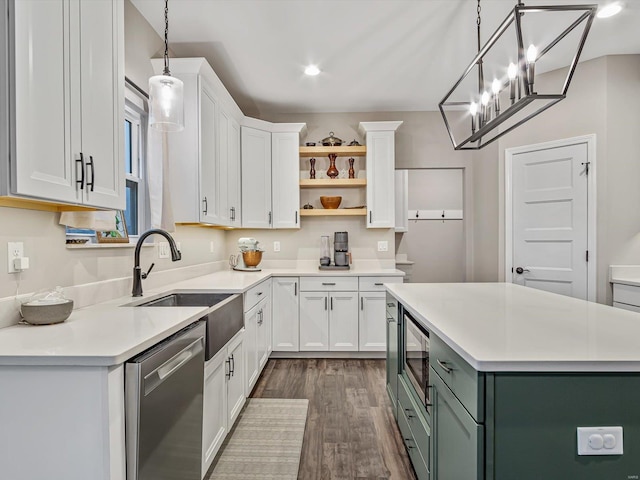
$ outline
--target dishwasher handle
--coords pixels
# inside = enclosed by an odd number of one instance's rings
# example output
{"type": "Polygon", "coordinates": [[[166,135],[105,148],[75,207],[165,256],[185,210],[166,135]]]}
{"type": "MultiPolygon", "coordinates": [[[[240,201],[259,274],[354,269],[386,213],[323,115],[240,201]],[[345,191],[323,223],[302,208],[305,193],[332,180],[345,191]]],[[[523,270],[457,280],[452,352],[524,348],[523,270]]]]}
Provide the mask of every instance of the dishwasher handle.
{"type": "Polygon", "coordinates": [[[169,377],[183,366],[193,357],[203,350],[204,346],[203,344],[204,338],[200,337],[193,342],[157,368],[144,377],[144,397],[149,394],[169,377]]]}

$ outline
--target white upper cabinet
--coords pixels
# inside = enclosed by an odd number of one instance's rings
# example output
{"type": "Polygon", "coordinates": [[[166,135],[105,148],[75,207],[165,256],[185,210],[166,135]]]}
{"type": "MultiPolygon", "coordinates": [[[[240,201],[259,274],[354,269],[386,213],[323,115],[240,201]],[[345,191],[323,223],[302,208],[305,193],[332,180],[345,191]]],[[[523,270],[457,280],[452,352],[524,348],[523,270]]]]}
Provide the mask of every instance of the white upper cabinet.
{"type": "Polygon", "coordinates": [[[306,124],[275,124],[245,117],[242,129],[242,227],[247,228],[300,228],[299,199],[299,145],[301,132],[306,128],[306,124]]]}
{"type": "Polygon", "coordinates": [[[271,193],[271,132],[246,126],[241,126],[242,188],[242,227],[247,228],[270,228],[272,224],[271,193]]]}
{"type": "MultiPolygon", "coordinates": [[[[170,62],[172,74],[184,81],[185,126],[184,131],[168,134],[166,139],[169,155],[171,199],[175,221],[179,223],[201,223],[225,226],[240,226],[240,136],[239,123],[244,116],[219,79],[204,58],[174,58],[170,62]]],[[[153,59],[152,63],[157,74],[163,69],[163,59],[153,59]]]]}
{"type": "Polygon", "coordinates": [[[273,219],[273,228],[300,228],[299,207],[300,190],[299,186],[300,176],[299,146],[300,138],[299,132],[288,132],[284,133],[274,132],[272,136],[272,197],[273,219]]]}
{"type": "Polygon", "coordinates": [[[87,2],[64,0],[39,1],[21,0],[3,3],[10,10],[2,15],[10,20],[0,28],[14,33],[9,38],[9,113],[8,118],[11,167],[11,178],[2,185],[2,194],[13,194],[58,202],[79,203],[98,207],[125,209],[124,148],[124,8],[122,0],[98,0],[87,2]]]}
{"type": "Polygon", "coordinates": [[[394,172],[395,164],[395,132],[402,122],[396,121],[394,122],[362,122],[359,126],[360,133],[366,137],[367,156],[366,160],[367,170],[367,228],[395,228],[395,199],[394,192],[395,176],[394,172]]]}

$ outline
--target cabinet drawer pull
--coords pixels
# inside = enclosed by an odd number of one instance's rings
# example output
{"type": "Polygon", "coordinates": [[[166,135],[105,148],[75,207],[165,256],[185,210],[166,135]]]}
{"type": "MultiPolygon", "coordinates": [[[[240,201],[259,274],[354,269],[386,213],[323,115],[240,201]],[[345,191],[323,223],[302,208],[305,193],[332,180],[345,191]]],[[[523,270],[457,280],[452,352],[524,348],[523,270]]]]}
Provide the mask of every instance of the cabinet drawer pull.
{"type": "Polygon", "coordinates": [[[324,300],[325,306],[325,310],[327,310],[327,297],[325,297],[324,300]]]}
{"type": "Polygon", "coordinates": [[[226,370],[225,375],[229,380],[231,377],[231,363],[230,356],[226,361],[225,359],[225,363],[227,367],[227,372],[226,370]]]}
{"type": "Polygon", "coordinates": [[[90,154],[89,158],[89,162],[87,162],[87,166],[89,167],[90,165],[91,169],[91,182],[87,181],[86,183],[87,187],[91,187],[89,191],[94,191],[95,175],[95,169],[93,157],[90,154]]]}
{"type": "Polygon", "coordinates": [[[360,298],[361,302],[360,302],[361,304],[361,310],[364,310],[364,298],[362,297],[360,298]]]}
{"type": "Polygon", "coordinates": [[[441,368],[445,370],[446,373],[451,373],[454,369],[448,366],[447,362],[441,361],[440,359],[436,359],[437,363],[441,368]]]}
{"type": "Polygon", "coordinates": [[[297,296],[297,282],[294,282],[294,296],[297,296]]]}
{"type": "Polygon", "coordinates": [[[207,215],[208,209],[208,204],[206,195],[203,199],[203,214],[206,215],[207,215]]]}
{"type": "Polygon", "coordinates": [[[334,282],[322,282],[322,285],[325,286],[334,286],[337,284],[334,282]]]}
{"type": "Polygon", "coordinates": [[[372,211],[369,211],[369,222],[371,225],[372,221],[372,211]]]}
{"type": "Polygon", "coordinates": [[[269,225],[272,225],[272,212],[270,211],[268,215],[269,223],[268,221],[269,225]]]}
{"type": "Polygon", "coordinates": [[[235,363],[234,354],[232,354],[230,358],[231,362],[231,372],[230,370],[231,376],[234,376],[235,372],[235,363]]]}
{"type": "Polygon", "coordinates": [[[395,304],[391,302],[386,304],[388,305],[387,306],[392,308],[395,307],[395,304]]]}
{"type": "Polygon", "coordinates": [[[330,302],[330,309],[333,310],[333,297],[331,297],[330,302]]]}
{"type": "Polygon", "coordinates": [[[383,283],[379,282],[379,283],[377,282],[373,284],[376,286],[383,286],[383,283]]]}
{"type": "Polygon", "coordinates": [[[297,226],[298,222],[298,211],[296,211],[295,214],[295,223],[297,226]]]}
{"type": "Polygon", "coordinates": [[[408,418],[410,419],[415,417],[416,416],[409,413],[414,411],[413,410],[409,408],[405,408],[405,411],[407,415],[407,419],[408,418]]]}
{"type": "MultiPolygon", "coordinates": [[[[80,152],[79,157],[79,158],[75,160],[77,165],[78,161],[80,164],[80,179],[75,182],[80,185],[80,189],[82,190],[84,189],[85,177],[85,170],[84,157],[82,152],[80,152]]],[[[76,174],[77,172],[77,167],[76,169],[76,174]]]]}
{"type": "Polygon", "coordinates": [[[263,294],[265,292],[256,292],[256,295],[259,296],[263,294]]]}

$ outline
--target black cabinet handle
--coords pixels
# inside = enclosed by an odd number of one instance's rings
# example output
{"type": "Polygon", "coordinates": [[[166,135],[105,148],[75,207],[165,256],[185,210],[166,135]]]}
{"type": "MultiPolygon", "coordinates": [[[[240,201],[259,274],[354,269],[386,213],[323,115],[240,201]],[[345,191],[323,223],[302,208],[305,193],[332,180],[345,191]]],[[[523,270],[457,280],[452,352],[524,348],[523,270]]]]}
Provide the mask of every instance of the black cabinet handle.
{"type": "Polygon", "coordinates": [[[383,286],[383,283],[374,283],[375,286],[383,286]]]}
{"type": "Polygon", "coordinates": [[[322,282],[322,285],[327,286],[334,286],[337,284],[334,282],[322,282]]]}
{"type": "Polygon", "coordinates": [[[225,374],[225,375],[229,380],[231,377],[231,363],[230,356],[225,362],[225,363],[227,366],[228,371],[225,374]]]}
{"type": "Polygon", "coordinates": [[[297,282],[294,282],[294,296],[297,296],[297,282]]]}
{"type": "MultiPolygon", "coordinates": [[[[77,182],[75,183],[80,184],[80,190],[84,189],[85,177],[85,170],[84,157],[82,152],[80,152],[79,157],[79,158],[75,160],[77,165],[78,161],[80,164],[80,169],[81,173],[80,175],[80,179],[75,181],[77,182]]],[[[77,170],[76,168],[76,172],[77,174],[77,170]]]]}
{"type": "Polygon", "coordinates": [[[203,213],[206,215],[208,211],[208,204],[207,197],[205,196],[202,202],[203,202],[204,210],[203,208],[203,213]]]}
{"type": "Polygon", "coordinates": [[[448,363],[439,359],[436,359],[437,363],[446,373],[450,374],[454,369],[448,366],[448,363]]]}
{"type": "Polygon", "coordinates": [[[230,358],[231,360],[231,376],[234,376],[235,372],[235,363],[234,354],[232,354],[230,358]]]}
{"type": "Polygon", "coordinates": [[[325,310],[327,310],[327,297],[325,297],[324,299],[325,303],[324,301],[325,305],[325,310]]]}
{"type": "Polygon", "coordinates": [[[270,211],[268,215],[269,221],[269,225],[272,225],[272,212],[270,211]]]}
{"type": "Polygon", "coordinates": [[[361,304],[361,310],[365,309],[364,308],[364,297],[362,297],[360,298],[361,302],[360,302],[361,304]]]}
{"type": "Polygon", "coordinates": [[[87,166],[91,166],[91,182],[87,181],[86,185],[88,186],[86,187],[91,187],[90,191],[94,192],[95,174],[95,169],[93,157],[90,154],[89,158],[89,162],[87,162],[87,166]]]}
{"type": "Polygon", "coordinates": [[[330,302],[330,309],[333,310],[333,297],[331,297],[330,302]]]}
{"type": "Polygon", "coordinates": [[[296,211],[295,214],[295,223],[297,226],[298,222],[298,211],[296,211]]]}
{"type": "Polygon", "coordinates": [[[372,223],[372,211],[369,211],[369,223],[372,223]]]}

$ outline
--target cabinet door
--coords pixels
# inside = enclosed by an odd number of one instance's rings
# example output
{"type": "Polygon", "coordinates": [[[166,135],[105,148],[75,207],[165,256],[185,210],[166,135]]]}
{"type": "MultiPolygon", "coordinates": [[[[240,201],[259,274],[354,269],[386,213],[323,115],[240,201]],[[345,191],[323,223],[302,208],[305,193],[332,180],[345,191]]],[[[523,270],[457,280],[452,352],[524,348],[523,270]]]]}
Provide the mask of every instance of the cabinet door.
{"type": "Polygon", "coordinates": [[[273,277],[272,338],[273,351],[286,351],[295,352],[299,351],[299,279],[296,277],[273,277]]]}
{"type": "Polygon", "coordinates": [[[218,224],[219,220],[219,204],[217,194],[218,171],[217,164],[216,112],[217,108],[216,100],[204,82],[201,82],[200,101],[200,194],[201,198],[200,221],[204,223],[218,224]]]}
{"type": "Polygon", "coordinates": [[[300,351],[329,351],[329,294],[325,292],[301,292],[300,295],[300,351]]]}
{"type": "Polygon", "coordinates": [[[329,350],[334,351],[358,351],[358,292],[333,292],[329,294],[329,307],[330,311],[329,320],[329,350]]]}
{"type": "Polygon", "coordinates": [[[386,347],[386,308],[385,303],[386,297],[386,293],[382,291],[380,292],[360,292],[359,333],[359,351],[385,351],[386,347]]]}
{"type": "MultiPolygon", "coordinates": [[[[126,206],[124,167],[124,8],[122,0],[94,0],[90,2],[71,2],[72,12],[77,7],[79,18],[79,44],[80,60],[79,65],[72,64],[72,75],[80,77],[81,137],[81,151],[87,164],[85,168],[86,184],[84,190],[84,204],[123,210],[126,206]],[[80,68],[76,73],[74,67],[80,68]]],[[[75,50],[71,50],[73,60],[75,50]]],[[[74,127],[72,135],[77,134],[74,127]]]]}
{"type": "Polygon", "coordinates": [[[386,317],[386,326],[387,334],[386,339],[387,343],[386,366],[386,388],[391,401],[394,414],[397,418],[398,379],[399,372],[398,341],[398,322],[391,316],[385,312],[386,317]]]}
{"type": "Polygon", "coordinates": [[[80,169],[76,170],[74,155],[80,153],[71,149],[71,83],[69,75],[70,63],[68,52],[70,48],[70,22],[69,1],[55,0],[45,2],[34,0],[23,0],[9,3],[9,8],[13,9],[15,21],[15,37],[13,52],[15,63],[15,80],[12,86],[16,121],[10,126],[15,142],[11,158],[14,175],[12,179],[12,193],[68,202],[81,202],[80,190],[76,188],[76,174],[81,175],[80,169]]]}
{"type": "Polygon", "coordinates": [[[275,173],[272,178],[273,228],[300,228],[299,211],[300,185],[299,133],[272,133],[272,171],[275,173]]]}
{"type": "Polygon", "coordinates": [[[244,126],[241,129],[242,196],[242,226],[246,228],[271,228],[272,223],[271,176],[271,133],[244,126]]]}
{"type": "Polygon", "coordinates": [[[206,473],[222,443],[227,433],[227,380],[229,364],[226,348],[223,348],[217,355],[205,364],[205,371],[203,405],[203,441],[202,464],[202,477],[206,473]]]}
{"type": "Polygon", "coordinates": [[[228,191],[227,195],[228,201],[228,207],[230,211],[230,226],[240,227],[242,219],[241,198],[241,171],[240,148],[240,126],[233,118],[229,117],[228,122],[228,162],[227,166],[228,180],[228,191]]]}
{"type": "Polygon", "coordinates": [[[228,199],[229,189],[229,156],[230,152],[229,137],[229,129],[231,119],[223,109],[219,107],[218,126],[217,134],[218,138],[218,155],[216,165],[216,187],[217,209],[218,225],[229,226],[231,223],[231,213],[228,199]]]}
{"type": "Polygon", "coordinates": [[[478,425],[432,368],[429,375],[433,380],[433,396],[434,412],[432,416],[434,439],[433,445],[434,471],[434,478],[441,480],[475,479],[482,480],[484,473],[482,466],[483,448],[483,425],[478,425]]]}
{"type": "Polygon", "coordinates": [[[367,133],[367,164],[366,168],[367,178],[367,205],[368,209],[367,228],[395,228],[395,207],[394,188],[395,178],[394,174],[395,150],[394,136],[396,132],[390,131],[374,131],[367,133]]]}
{"type": "Polygon", "coordinates": [[[246,378],[245,395],[248,397],[258,377],[258,355],[257,336],[258,324],[262,302],[261,302],[244,314],[245,330],[244,334],[245,370],[245,380],[246,378]]]}
{"type": "Polygon", "coordinates": [[[261,306],[258,312],[257,327],[257,347],[258,369],[258,378],[268,359],[271,349],[271,302],[269,298],[265,298],[259,305],[261,306]]]}
{"type": "Polygon", "coordinates": [[[228,429],[231,429],[243,406],[246,398],[245,394],[244,369],[244,331],[234,338],[228,345],[227,349],[230,372],[230,376],[227,382],[227,421],[228,429]]]}

